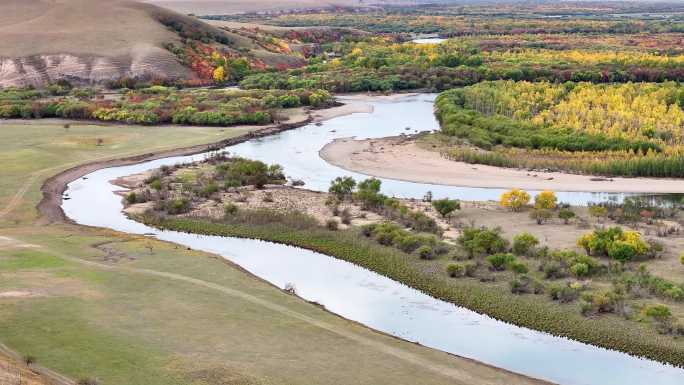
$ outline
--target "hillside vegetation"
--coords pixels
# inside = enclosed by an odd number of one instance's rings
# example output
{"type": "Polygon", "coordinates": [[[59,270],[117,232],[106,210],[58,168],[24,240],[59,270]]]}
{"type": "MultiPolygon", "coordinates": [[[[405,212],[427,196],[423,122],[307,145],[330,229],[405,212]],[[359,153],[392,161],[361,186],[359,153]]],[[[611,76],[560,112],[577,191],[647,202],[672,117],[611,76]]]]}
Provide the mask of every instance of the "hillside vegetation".
{"type": "Polygon", "coordinates": [[[245,58],[250,64],[263,68],[280,65],[297,66],[302,64],[301,60],[279,52],[268,52],[247,38],[212,26],[197,19],[149,4],[120,0],[64,0],[57,2],[41,0],[8,0],[0,3],[0,87],[33,85],[38,86],[66,79],[72,82],[100,82],[124,78],[139,78],[201,82],[204,78],[196,59],[187,57],[187,52],[200,56],[210,56],[214,51],[233,58],[245,58]]]}

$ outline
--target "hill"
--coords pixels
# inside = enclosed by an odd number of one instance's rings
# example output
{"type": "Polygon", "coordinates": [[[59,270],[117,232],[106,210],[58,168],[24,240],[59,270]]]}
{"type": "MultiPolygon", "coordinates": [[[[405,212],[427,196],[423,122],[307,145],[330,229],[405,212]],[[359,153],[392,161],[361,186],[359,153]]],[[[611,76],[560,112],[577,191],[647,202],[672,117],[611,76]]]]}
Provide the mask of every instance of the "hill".
{"type": "Polygon", "coordinates": [[[199,41],[204,52],[218,51],[223,54],[253,58],[262,66],[299,65],[302,61],[276,53],[265,54],[262,49],[247,38],[216,28],[198,20],[155,5],[123,0],[5,0],[0,3],[0,87],[34,85],[42,85],[63,79],[79,83],[101,82],[126,78],[146,78],[195,80],[200,76],[181,52],[186,52],[189,43],[199,41]]]}

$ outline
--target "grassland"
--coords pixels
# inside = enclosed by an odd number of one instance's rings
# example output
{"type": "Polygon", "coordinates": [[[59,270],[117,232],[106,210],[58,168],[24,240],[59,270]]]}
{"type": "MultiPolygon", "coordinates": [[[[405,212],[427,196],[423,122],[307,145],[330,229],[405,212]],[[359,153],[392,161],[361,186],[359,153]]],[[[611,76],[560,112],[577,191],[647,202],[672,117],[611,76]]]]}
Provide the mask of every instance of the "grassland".
{"type": "Polygon", "coordinates": [[[537,383],[528,379],[384,336],[328,313],[315,306],[284,293],[217,258],[156,241],[62,223],[45,224],[35,209],[43,180],[57,172],[85,162],[216,141],[243,133],[247,128],[234,129],[163,127],[113,127],[73,124],[67,132],[60,122],[40,122],[35,124],[5,123],[0,131],[2,189],[0,195],[5,205],[0,223],[0,292],[19,292],[23,295],[0,298],[0,340],[21,355],[34,355],[38,363],[74,379],[97,378],[104,384],[292,384],[373,383],[412,384],[418,379],[425,384],[520,384],[537,383]],[[97,147],[97,138],[104,139],[97,147]]]}

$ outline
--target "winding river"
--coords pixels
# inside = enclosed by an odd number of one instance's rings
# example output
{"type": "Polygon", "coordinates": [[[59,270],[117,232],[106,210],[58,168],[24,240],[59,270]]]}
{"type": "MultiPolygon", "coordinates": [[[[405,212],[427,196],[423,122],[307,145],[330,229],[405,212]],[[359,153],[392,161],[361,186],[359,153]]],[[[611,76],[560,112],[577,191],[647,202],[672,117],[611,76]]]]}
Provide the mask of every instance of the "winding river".
{"type": "MultiPolygon", "coordinates": [[[[328,310],[386,333],[433,348],[480,361],[515,372],[561,384],[574,385],[684,385],[684,370],[670,366],[508,324],[431,297],[366,269],[325,255],[293,247],[254,240],[189,234],[172,231],[161,231],[131,220],[122,214],[121,197],[113,193],[120,188],[109,183],[114,179],[167,165],[202,160],[206,154],[191,156],[172,157],[131,165],[98,170],[69,184],[66,194],[70,197],[62,206],[67,216],[80,224],[102,227],[135,234],[153,234],[159,239],[185,245],[194,249],[218,254],[281,288],[291,283],[302,298],[322,304],[328,310]]],[[[252,140],[224,149],[232,154],[283,165],[289,176],[303,180],[309,189],[326,190],[332,177],[343,175],[364,176],[348,172],[328,164],[317,156],[321,147],[336,138],[355,136],[360,138],[388,136],[415,130],[435,130],[437,125],[432,113],[434,95],[424,94],[373,102],[374,111],[335,118],[320,125],[313,124],[265,138],[252,140]]],[[[465,199],[495,199],[502,191],[494,189],[465,188],[383,180],[383,189],[386,194],[407,197],[421,197],[430,189],[436,197],[447,196],[465,199]]],[[[621,194],[559,193],[561,200],[576,203],[584,203],[612,197],[621,200],[621,194]]]]}

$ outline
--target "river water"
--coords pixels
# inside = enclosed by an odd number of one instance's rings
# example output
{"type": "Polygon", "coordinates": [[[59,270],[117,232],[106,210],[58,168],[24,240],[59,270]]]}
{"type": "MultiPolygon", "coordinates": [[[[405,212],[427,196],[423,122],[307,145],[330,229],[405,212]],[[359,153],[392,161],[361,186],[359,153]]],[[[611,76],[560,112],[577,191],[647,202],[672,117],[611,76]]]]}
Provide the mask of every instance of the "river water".
{"type": "MultiPolygon", "coordinates": [[[[102,227],[135,234],[154,234],[157,238],[220,255],[281,288],[291,283],[302,298],[322,304],[330,311],[373,328],[426,346],[487,363],[508,370],[561,384],[576,385],[684,385],[684,370],[650,360],[642,359],[501,322],[429,296],[366,269],[328,256],[302,249],[262,241],[161,231],[131,220],[122,214],[123,205],[120,197],[113,192],[120,189],[109,182],[114,179],[159,167],[205,159],[206,153],[193,156],[173,157],[132,165],[99,170],[69,184],[63,208],[68,217],[81,224],[102,227]]],[[[326,190],[332,176],[351,174],[329,165],[317,156],[318,149],[336,137],[379,137],[406,132],[405,128],[429,130],[438,128],[432,114],[433,95],[418,95],[391,101],[374,102],[374,112],[335,118],[319,126],[311,125],[269,137],[250,141],[226,149],[230,153],[282,164],[289,175],[305,180],[307,188],[326,190]]],[[[499,190],[459,188],[383,180],[383,190],[390,195],[419,197],[430,189],[437,196],[448,195],[452,197],[482,199],[498,197],[499,190]]],[[[585,193],[564,193],[562,200],[577,202],[604,198],[608,195],[585,193]]]]}

